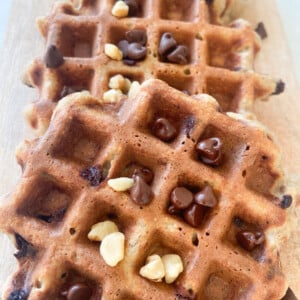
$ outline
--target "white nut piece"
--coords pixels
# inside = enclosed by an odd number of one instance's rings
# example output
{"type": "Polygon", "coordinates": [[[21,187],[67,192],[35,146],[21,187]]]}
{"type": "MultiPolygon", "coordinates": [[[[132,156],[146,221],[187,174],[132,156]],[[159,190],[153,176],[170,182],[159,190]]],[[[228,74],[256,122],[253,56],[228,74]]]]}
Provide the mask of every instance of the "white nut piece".
{"type": "Polygon", "coordinates": [[[124,84],[123,88],[121,89],[123,93],[124,92],[126,95],[129,91],[132,83],[130,79],[129,81],[129,79],[125,77],[124,84]]]}
{"type": "Polygon", "coordinates": [[[124,256],[125,248],[125,237],[123,233],[119,232],[114,232],[104,237],[100,246],[100,253],[106,264],[112,267],[116,266],[119,262],[123,260],[124,256]]]}
{"type": "Polygon", "coordinates": [[[155,254],[150,256],[146,259],[146,264],[140,269],[139,273],[141,276],[153,281],[157,282],[161,282],[165,275],[165,271],[164,266],[162,260],[160,256],[155,254]]]}
{"type": "Polygon", "coordinates": [[[114,44],[106,43],[104,47],[104,51],[106,55],[112,59],[120,61],[123,57],[123,55],[120,49],[116,46],[114,44]]]}
{"type": "Polygon", "coordinates": [[[114,89],[116,89],[123,90],[125,83],[125,77],[120,74],[118,74],[116,75],[111,77],[109,81],[109,88],[114,89]]]}
{"type": "Polygon", "coordinates": [[[122,90],[115,89],[111,89],[105,92],[104,91],[103,98],[103,102],[106,103],[117,103],[121,101],[124,97],[124,94],[120,91],[122,90]]]}
{"type": "Polygon", "coordinates": [[[131,84],[128,94],[128,98],[131,99],[135,97],[139,91],[140,89],[140,85],[138,81],[133,81],[131,84]]]}
{"type": "Polygon", "coordinates": [[[134,184],[134,180],[133,178],[121,177],[119,178],[117,178],[108,180],[108,185],[115,191],[119,192],[126,191],[131,188],[134,184]]]}
{"type": "Polygon", "coordinates": [[[119,230],[117,226],[114,222],[107,220],[108,221],[100,222],[98,223],[93,225],[88,235],[89,240],[98,242],[102,241],[104,237],[110,234],[115,232],[119,232],[119,230]]]}
{"type": "Polygon", "coordinates": [[[112,9],[112,15],[117,17],[120,18],[128,16],[129,10],[129,6],[123,1],[117,1],[114,5],[112,9]]]}
{"type": "Polygon", "coordinates": [[[177,279],[181,272],[183,272],[183,264],[181,259],[179,255],[173,254],[167,254],[162,257],[162,261],[165,269],[165,280],[167,284],[171,284],[172,283],[177,279]]]}

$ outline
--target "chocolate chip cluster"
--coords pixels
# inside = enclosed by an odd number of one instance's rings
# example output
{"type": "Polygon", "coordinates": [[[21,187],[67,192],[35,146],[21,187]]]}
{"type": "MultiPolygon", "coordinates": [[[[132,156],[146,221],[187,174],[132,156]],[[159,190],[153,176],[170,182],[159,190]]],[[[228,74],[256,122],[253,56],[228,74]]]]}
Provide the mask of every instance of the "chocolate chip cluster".
{"type": "Polygon", "coordinates": [[[171,33],[167,32],[165,32],[161,37],[159,45],[158,52],[160,56],[163,61],[167,61],[172,63],[179,64],[183,65],[188,63],[189,61],[189,50],[187,46],[183,45],[178,45],[177,42],[171,33]]]}
{"type": "Polygon", "coordinates": [[[207,184],[202,190],[194,194],[188,189],[184,187],[176,187],[171,193],[170,200],[170,204],[168,208],[168,212],[173,215],[179,215],[183,217],[186,222],[190,225],[194,227],[198,227],[201,223],[207,210],[216,206],[218,201],[213,192],[212,188],[207,184]]]}

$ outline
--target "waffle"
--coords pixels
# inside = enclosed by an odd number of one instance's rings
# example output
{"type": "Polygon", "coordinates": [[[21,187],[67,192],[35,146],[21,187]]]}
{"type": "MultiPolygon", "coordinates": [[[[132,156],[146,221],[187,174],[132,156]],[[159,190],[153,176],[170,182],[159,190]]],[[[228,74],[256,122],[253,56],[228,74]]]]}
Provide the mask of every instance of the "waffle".
{"type": "Polygon", "coordinates": [[[13,276],[3,299],[36,299],[66,299],[64,292],[70,285],[86,284],[92,291],[92,299],[281,299],[287,288],[280,266],[278,244],[285,239],[283,228],[286,221],[286,208],[291,204],[292,198],[284,192],[282,174],[278,166],[278,151],[271,139],[261,128],[237,114],[219,112],[217,101],[204,93],[194,99],[156,79],[150,79],[143,83],[137,96],[130,100],[125,100],[117,111],[107,111],[99,101],[87,92],[73,93],[60,102],[54,112],[50,126],[43,137],[22,143],[17,152],[17,159],[23,170],[23,175],[15,191],[10,195],[0,211],[0,228],[14,238],[18,250],[15,255],[19,261],[19,269],[13,276]],[[116,267],[109,267],[99,254],[99,243],[91,242],[87,236],[93,224],[107,220],[113,221],[125,237],[125,257],[116,267]],[[149,255],[162,255],[173,253],[182,257],[183,271],[174,283],[154,282],[138,274],[149,255]],[[133,202],[132,192],[117,192],[110,187],[109,180],[129,176],[131,164],[137,164],[152,171],[154,177],[149,179],[152,196],[146,203],[133,202]],[[197,195],[197,201],[207,205],[198,225],[181,214],[171,214],[170,196],[174,205],[174,188],[182,186],[197,195]],[[204,161],[195,149],[203,149],[203,141],[212,137],[219,138],[223,155],[204,161]],[[254,248],[248,249],[239,233],[245,231],[257,232],[266,239],[254,248]],[[175,129],[176,135],[166,135],[156,128],[158,120],[162,118],[167,119],[175,129]],[[198,193],[208,185],[216,203],[205,203],[198,193]]]}
{"type": "Polygon", "coordinates": [[[104,93],[108,88],[108,81],[111,76],[119,74],[140,82],[152,78],[163,80],[173,87],[191,94],[208,93],[217,99],[224,111],[242,112],[250,110],[254,101],[258,99],[265,99],[272,94],[277,94],[283,91],[283,82],[254,72],[253,67],[255,54],[259,51],[261,42],[259,37],[247,21],[239,19],[227,25],[220,25],[229,19],[230,7],[234,5],[232,1],[213,1],[191,0],[187,1],[155,0],[139,1],[141,7],[136,17],[116,18],[110,13],[115,1],[64,1],[56,2],[50,15],[38,20],[38,27],[46,42],[47,47],[56,46],[64,59],[64,63],[55,69],[47,68],[43,59],[36,59],[25,72],[24,81],[27,85],[37,88],[39,96],[26,110],[26,117],[33,129],[39,134],[43,133],[48,126],[53,110],[64,94],[66,88],[74,91],[89,90],[93,96],[101,101],[104,93]],[[110,59],[104,52],[106,43],[116,44],[124,38],[127,31],[134,29],[144,29],[148,37],[146,58],[133,66],[129,66],[120,61],[110,59]],[[189,53],[188,63],[182,65],[166,62],[158,53],[160,39],[164,32],[170,32],[179,44],[187,46],[189,53]]]}

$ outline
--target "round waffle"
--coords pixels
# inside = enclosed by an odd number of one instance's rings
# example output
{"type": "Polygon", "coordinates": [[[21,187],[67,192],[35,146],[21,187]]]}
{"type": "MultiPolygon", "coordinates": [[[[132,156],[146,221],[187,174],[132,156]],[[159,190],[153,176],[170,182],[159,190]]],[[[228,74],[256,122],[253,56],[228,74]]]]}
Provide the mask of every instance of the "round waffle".
{"type": "Polygon", "coordinates": [[[112,8],[115,4],[115,0],[105,1],[62,1],[55,3],[51,14],[38,20],[38,26],[42,35],[45,39],[47,48],[56,47],[57,51],[53,55],[58,61],[50,69],[43,59],[37,59],[29,66],[24,78],[25,83],[38,89],[39,98],[26,109],[26,118],[38,134],[43,133],[48,126],[53,110],[60,99],[68,92],[73,91],[89,90],[93,96],[101,100],[104,92],[108,90],[109,77],[119,74],[140,82],[150,78],[156,78],[164,81],[174,88],[193,94],[207,93],[216,98],[224,111],[242,112],[251,109],[253,102],[258,99],[266,99],[269,95],[280,93],[283,88],[283,83],[268,76],[258,74],[253,71],[254,58],[260,47],[260,39],[247,21],[240,19],[226,25],[222,25],[228,18],[233,1],[210,1],[144,0],[137,1],[139,8],[135,15],[123,18],[118,18],[112,15],[112,8]],[[145,58],[130,66],[121,61],[114,60],[105,55],[105,44],[117,44],[126,37],[126,32],[135,29],[145,30],[147,38],[147,54],[145,58]],[[187,62],[183,65],[168,62],[159,53],[160,41],[164,33],[171,33],[178,44],[185,46],[188,52],[187,62]]]}
{"type": "Polygon", "coordinates": [[[18,250],[15,255],[19,261],[19,269],[13,277],[3,299],[83,299],[67,297],[66,290],[83,285],[90,290],[88,299],[280,299],[285,293],[287,286],[281,270],[278,249],[280,243],[285,237],[279,233],[286,221],[286,209],[291,203],[291,197],[283,192],[282,175],[278,165],[278,151],[271,139],[261,128],[235,114],[220,113],[218,103],[212,97],[203,94],[194,99],[172,88],[162,81],[152,79],[144,82],[137,96],[132,99],[123,101],[118,110],[109,111],[87,92],[75,93],[60,101],[55,110],[49,128],[43,137],[23,143],[17,150],[17,159],[23,170],[22,178],[15,191],[0,211],[0,226],[2,230],[12,235],[18,250]],[[93,224],[107,220],[113,221],[125,236],[125,252],[123,260],[114,267],[108,266],[99,253],[99,244],[88,240],[88,234],[93,224]],[[155,282],[141,276],[139,272],[150,255],[164,255],[169,253],[179,254],[183,264],[183,271],[173,283],[155,282]],[[128,191],[114,191],[108,183],[111,178],[130,177],[129,168],[134,163],[152,171],[153,177],[146,179],[153,197],[146,203],[136,202],[128,191]],[[195,224],[182,213],[171,213],[170,206],[175,204],[180,194],[173,189],[183,187],[196,195],[194,200],[206,206],[199,223],[195,224]],[[222,154],[217,156],[203,155],[203,143],[213,137],[220,142],[211,144],[222,154]],[[204,201],[199,193],[210,186],[210,200],[204,201]],[[255,244],[253,249],[245,235],[246,231],[255,235],[255,244]],[[167,131],[161,131],[162,119],[169,126],[167,131]]]}

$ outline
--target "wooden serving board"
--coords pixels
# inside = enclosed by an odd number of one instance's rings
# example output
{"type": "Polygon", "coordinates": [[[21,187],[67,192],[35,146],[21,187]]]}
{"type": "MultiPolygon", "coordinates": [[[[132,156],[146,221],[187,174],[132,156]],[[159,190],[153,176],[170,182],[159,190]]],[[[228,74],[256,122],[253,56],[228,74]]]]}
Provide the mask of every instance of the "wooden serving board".
{"type": "MultiPolygon", "coordinates": [[[[25,67],[34,57],[39,56],[43,53],[43,42],[38,33],[35,24],[36,17],[47,14],[54,0],[30,0],[24,1],[14,0],[11,13],[5,44],[0,56],[2,63],[1,67],[0,96],[0,179],[0,196],[12,190],[20,178],[21,172],[15,161],[14,154],[16,146],[25,138],[32,138],[31,132],[24,122],[22,114],[25,104],[36,98],[36,92],[22,85],[20,78],[25,67]]],[[[281,78],[286,82],[287,88],[284,94],[272,98],[269,102],[256,104],[255,109],[258,119],[264,123],[273,133],[283,152],[283,164],[287,175],[296,186],[300,187],[300,87],[294,74],[291,56],[275,0],[241,0],[244,4],[244,9],[240,13],[254,24],[261,20],[265,23],[269,36],[263,43],[262,51],[258,54],[256,71],[266,73],[281,78]]],[[[292,237],[282,250],[282,260],[291,287],[300,300],[300,255],[299,232],[293,232],[292,237]]],[[[16,262],[12,255],[14,249],[6,236],[0,235],[0,294],[1,294],[5,281],[16,267],[16,262]]],[[[300,198],[298,204],[298,230],[300,230],[300,198]]]]}

